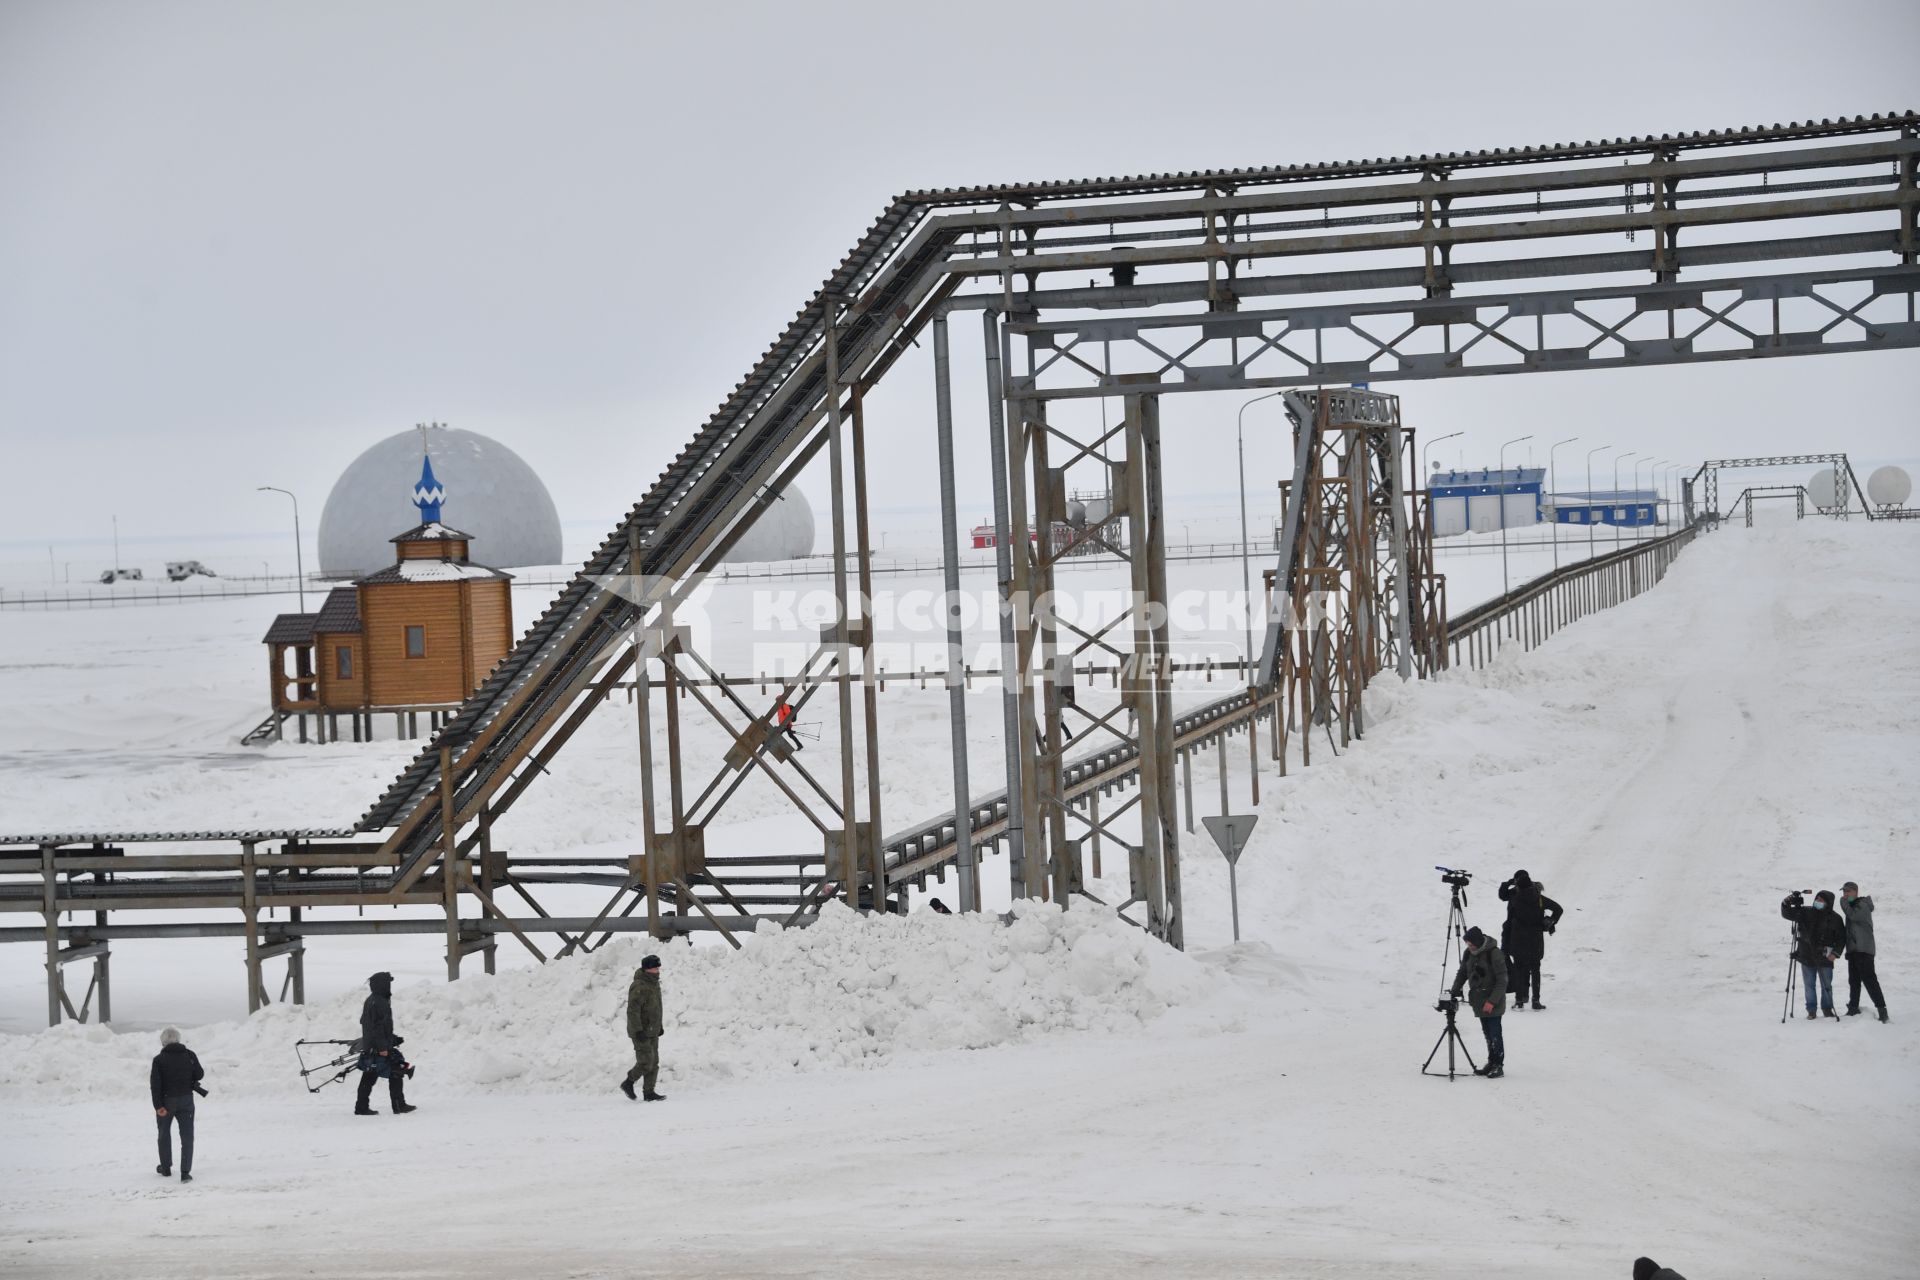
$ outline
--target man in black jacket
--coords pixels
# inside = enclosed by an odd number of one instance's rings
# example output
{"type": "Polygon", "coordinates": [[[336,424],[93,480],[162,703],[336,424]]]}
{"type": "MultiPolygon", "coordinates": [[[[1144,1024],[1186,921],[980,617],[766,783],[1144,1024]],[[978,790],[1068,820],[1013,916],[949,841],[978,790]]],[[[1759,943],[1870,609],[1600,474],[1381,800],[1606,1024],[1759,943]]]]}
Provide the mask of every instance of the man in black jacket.
{"type": "Polygon", "coordinates": [[[1499,886],[1499,897],[1508,904],[1508,915],[1502,934],[1502,947],[1507,961],[1515,1011],[1523,1008],[1531,995],[1532,1009],[1542,1010],[1540,974],[1544,953],[1544,935],[1554,930],[1563,911],[1559,904],[1546,897],[1540,885],[1530,879],[1526,871],[1521,870],[1499,886]]]}
{"type": "Polygon", "coordinates": [[[200,1085],[204,1072],[196,1055],[182,1043],[179,1031],[170,1027],[161,1033],[162,1050],[154,1057],[150,1071],[150,1091],[157,1121],[159,1162],[155,1171],[162,1176],[171,1176],[172,1156],[171,1127],[178,1125],[181,1150],[180,1170],[182,1183],[190,1182],[194,1150],[195,1093],[205,1096],[206,1092],[200,1085]]]}
{"type": "Polygon", "coordinates": [[[1833,1002],[1832,983],[1835,962],[1846,949],[1847,937],[1845,923],[1833,909],[1834,895],[1830,890],[1821,890],[1815,896],[1815,905],[1807,906],[1802,895],[1797,892],[1788,896],[1781,905],[1780,915],[1797,926],[1797,939],[1794,957],[1801,965],[1807,1018],[1815,1019],[1821,1011],[1828,1017],[1838,1018],[1833,1002]]]}
{"type": "Polygon", "coordinates": [[[398,1116],[418,1109],[405,1101],[403,1080],[408,1068],[398,1049],[403,1040],[394,1034],[390,997],[393,976],[382,971],[369,977],[370,994],[365,1000],[360,1018],[361,1038],[359,1043],[361,1076],[354,1115],[378,1115],[369,1105],[376,1077],[387,1078],[391,1109],[398,1116]]]}
{"type": "Polygon", "coordinates": [[[1502,1078],[1504,1074],[1504,1043],[1501,1020],[1505,1008],[1507,980],[1506,963],[1500,948],[1476,926],[1468,929],[1464,936],[1466,950],[1451,988],[1451,995],[1457,1000],[1465,989],[1470,1009],[1480,1019],[1488,1052],[1487,1064],[1475,1072],[1488,1078],[1502,1078]]]}

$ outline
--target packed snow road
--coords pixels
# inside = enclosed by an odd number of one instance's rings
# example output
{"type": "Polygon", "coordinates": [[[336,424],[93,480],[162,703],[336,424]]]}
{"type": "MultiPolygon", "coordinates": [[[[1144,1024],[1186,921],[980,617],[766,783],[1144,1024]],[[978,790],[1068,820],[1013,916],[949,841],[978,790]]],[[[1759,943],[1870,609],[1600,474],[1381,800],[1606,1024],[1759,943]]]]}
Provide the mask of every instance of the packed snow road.
{"type": "Polygon", "coordinates": [[[1643,1252],[1691,1277],[1910,1277],[1920,1244],[1910,1207],[1920,1192],[1920,970],[1912,884],[1920,771],[1920,528],[1808,523],[1702,537],[1649,596],[1568,629],[1544,648],[1430,685],[1379,684],[1365,742],[1265,788],[1260,825],[1239,866],[1244,944],[1230,947],[1225,868],[1200,836],[1183,846],[1194,960],[1129,950],[1106,931],[1024,923],[1003,942],[974,921],[849,922],[832,944],[873,964],[812,967],[803,950],[710,958],[667,949],[664,1104],[630,1104],[613,1089],[626,1064],[613,1018],[631,949],[577,968],[398,987],[394,1015],[419,1065],[415,1116],[354,1118],[344,1085],[309,1098],[276,1038],[351,1010],[351,1001],[187,1033],[209,1065],[193,1185],[157,1178],[143,1064],[153,1039],[72,1030],[5,1037],[0,1096],[10,1113],[0,1167],[0,1253],[7,1276],[505,1275],[1617,1277],[1643,1252]],[[1497,882],[1525,867],[1569,910],[1546,950],[1545,1010],[1506,1016],[1507,1079],[1428,1079],[1417,1072],[1437,1036],[1446,896],[1434,863],[1473,869],[1468,921],[1498,931],[1497,882]],[[1853,879],[1876,898],[1880,968],[1894,1020],[1781,1018],[1788,948],[1780,897],[1853,879]],[[942,986],[912,958],[923,944],[958,978],[942,986]],[[886,1017],[861,1017],[863,988],[886,1017]]]}

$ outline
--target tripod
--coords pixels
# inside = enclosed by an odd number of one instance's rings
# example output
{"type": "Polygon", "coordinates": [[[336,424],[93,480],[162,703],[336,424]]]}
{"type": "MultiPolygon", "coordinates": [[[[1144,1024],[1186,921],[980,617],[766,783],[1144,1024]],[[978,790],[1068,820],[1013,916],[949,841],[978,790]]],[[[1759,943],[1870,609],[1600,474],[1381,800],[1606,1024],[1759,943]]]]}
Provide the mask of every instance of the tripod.
{"type": "MultiPolygon", "coordinates": [[[[1441,991],[1449,991],[1449,960],[1457,972],[1464,944],[1467,873],[1438,867],[1450,889],[1450,902],[1443,939],[1441,991]]],[[[1453,1080],[1457,1072],[1456,1051],[1477,1075],[1478,1070],[1457,1028],[1456,1017],[1458,1000],[1444,995],[1435,1007],[1445,1014],[1446,1026],[1422,1067],[1422,1074],[1438,1076],[1440,1072],[1428,1070],[1443,1044],[1449,1053],[1446,1078],[1453,1080]]]]}
{"type": "Polygon", "coordinates": [[[1451,1082],[1456,1076],[1456,1047],[1459,1056],[1464,1058],[1470,1070],[1478,1074],[1478,1069],[1456,1025],[1457,1000],[1444,997],[1436,1007],[1445,1014],[1446,1026],[1421,1070],[1423,1074],[1438,1076],[1443,1073],[1428,1070],[1443,1044],[1447,1047],[1448,1063],[1445,1075],[1451,1082]]]}
{"type": "Polygon", "coordinates": [[[1798,921],[1792,925],[1792,947],[1790,951],[1783,1003],[1782,1024],[1789,1020],[1794,994],[1796,971],[1799,967],[1798,956],[1800,931],[1798,921]]]}
{"type": "Polygon", "coordinates": [[[1442,968],[1440,979],[1441,990],[1448,989],[1452,973],[1457,970],[1462,958],[1465,925],[1464,908],[1467,903],[1464,885],[1448,881],[1451,892],[1450,905],[1443,937],[1442,968]]]}

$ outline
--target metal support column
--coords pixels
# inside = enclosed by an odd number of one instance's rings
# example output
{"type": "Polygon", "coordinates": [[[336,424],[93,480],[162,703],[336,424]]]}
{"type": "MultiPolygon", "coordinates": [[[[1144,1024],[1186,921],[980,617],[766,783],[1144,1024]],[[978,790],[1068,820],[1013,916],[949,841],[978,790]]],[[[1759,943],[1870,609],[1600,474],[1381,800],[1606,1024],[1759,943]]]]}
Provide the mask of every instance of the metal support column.
{"type": "Polygon", "coordinates": [[[951,380],[948,317],[943,312],[935,316],[932,327],[942,534],[943,578],[947,641],[947,678],[954,806],[955,838],[961,912],[980,910],[976,851],[973,845],[966,714],[965,656],[960,589],[958,522],[952,430],[951,380]]]}
{"type": "Polygon", "coordinates": [[[450,746],[443,745],[440,750],[440,789],[443,895],[446,918],[447,972],[449,982],[459,978],[462,952],[458,915],[457,827],[452,778],[452,754],[450,746]]]}
{"type": "MultiPolygon", "coordinates": [[[[1011,599],[1013,573],[1010,543],[1026,537],[1026,529],[1014,530],[1009,512],[1009,469],[1005,449],[1002,353],[999,315],[991,310],[983,312],[989,452],[994,492],[996,564],[1000,604],[999,628],[1001,643],[1000,665],[1003,706],[1003,748],[1006,784],[1005,793],[1009,798],[1021,796],[1024,752],[1019,713],[1019,695],[1013,680],[1019,666],[1011,599]]],[[[1010,883],[1014,897],[1025,896],[1025,831],[1021,806],[1009,803],[1007,838],[1010,883]]]]}
{"type": "MultiPolygon", "coordinates": [[[[838,335],[839,300],[830,296],[826,301],[825,335],[827,436],[829,453],[834,597],[836,603],[834,641],[837,675],[839,759],[841,784],[840,804],[843,832],[842,856],[845,881],[843,887],[848,907],[859,909],[860,858],[859,827],[856,805],[850,630],[855,624],[849,602],[846,563],[846,511],[838,335]]],[[[873,887],[877,896],[882,886],[873,887]]]]}

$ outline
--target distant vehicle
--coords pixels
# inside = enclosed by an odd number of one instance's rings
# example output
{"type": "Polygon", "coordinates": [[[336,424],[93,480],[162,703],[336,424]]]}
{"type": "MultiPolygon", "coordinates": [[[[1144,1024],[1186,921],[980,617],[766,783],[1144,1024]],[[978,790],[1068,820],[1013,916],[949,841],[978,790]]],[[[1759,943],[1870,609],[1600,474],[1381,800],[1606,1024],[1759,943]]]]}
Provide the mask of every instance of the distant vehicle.
{"type": "Polygon", "coordinates": [[[143,580],[143,572],[139,567],[133,568],[114,568],[103,571],[99,579],[102,584],[112,584],[119,581],[138,581],[143,580]]]}
{"type": "Polygon", "coordinates": [[[168,562],[166,566],[167,578],[172,582],[181,582],[194,575],[218,577],[213,571],[197,560],[185,560],[187,561],[168,562]]]}

